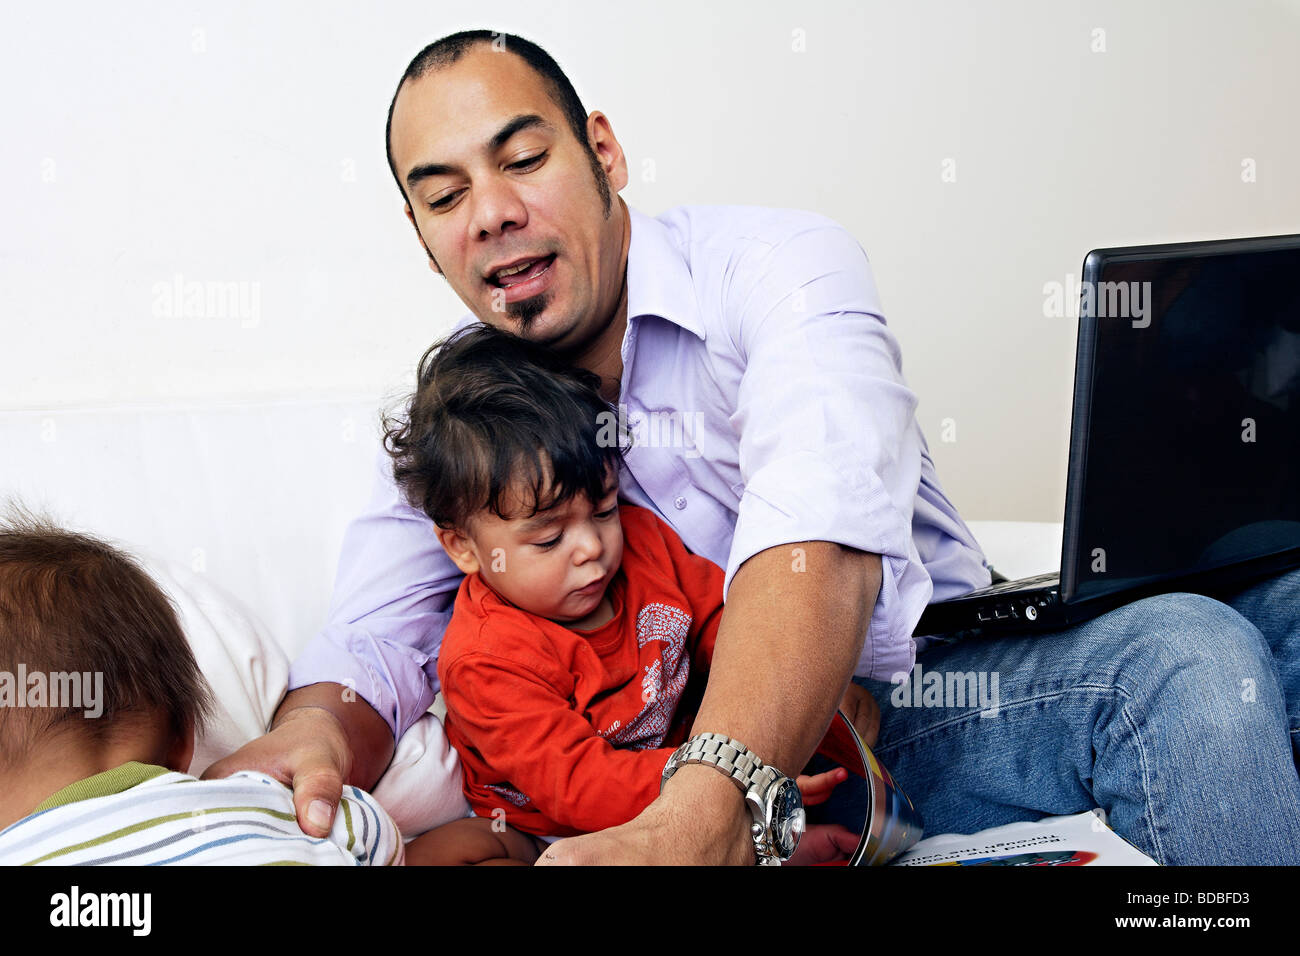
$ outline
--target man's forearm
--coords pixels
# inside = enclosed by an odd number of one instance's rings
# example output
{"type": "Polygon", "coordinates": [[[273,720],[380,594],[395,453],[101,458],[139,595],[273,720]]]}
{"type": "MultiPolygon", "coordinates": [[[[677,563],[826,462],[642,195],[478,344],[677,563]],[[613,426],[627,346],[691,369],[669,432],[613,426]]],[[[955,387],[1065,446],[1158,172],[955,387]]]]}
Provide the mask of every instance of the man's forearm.
{"type": "MultiPolygon", "coordinates": [[[[821,540],[767,549],[746,561],[734,576],[720,625],[706,692],[691,733],[710,731],[737,739],[769,764],[791,777],[799,774],[819,743],[850,680],[863,644],[882,579],[880,557],[821,540]]],[[[721,839],[741,848],[735,858],[745,855],[742,836],[750,823],[736,787],[711,768],[693,765],[681,768],[666,791],[673,801],[712,818],[721,839]]]]}
{"type": "Polygon", "coordinates": [[[790,777],[800,772],[822,738],[859,658],[880,584],[880,557],[821,540],[769,549],[752,557],[736,572],[721,621],[707,687],[692,733],[710,731],[732,736],[790,777]]]}
{"type": "Polygon", "coordinates": [[[319,708],[333,715],[343,733],[350,756],[350,764],[344,782],[368,790],[374,786],[391,761],[395,747],[394,737],[386,721],[361,697],[344,685],[332,683],[317,683],[293,690],[285,698],[278,709],[272,723],[272,730],[285,720],[292,711],[304,708],[319,708]]]}

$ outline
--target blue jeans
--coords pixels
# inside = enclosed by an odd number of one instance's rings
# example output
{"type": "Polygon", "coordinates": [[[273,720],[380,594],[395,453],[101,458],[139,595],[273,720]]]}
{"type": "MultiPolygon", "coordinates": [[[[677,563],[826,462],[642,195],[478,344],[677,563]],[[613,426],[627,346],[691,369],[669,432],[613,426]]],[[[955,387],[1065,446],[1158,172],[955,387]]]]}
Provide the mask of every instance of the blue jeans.
{"type": "Polygon", "coordinates": [[[1300,653],[1300,571],[1295,569],[1216,600],[1185,592],[1143,598],[1080,625],[1047,634],[985,638],[967,631],[940,637],[919,656],[916,686],[859,679],[881,706],[881,729],[875,753],[923,813],[926,834],[967,833],[1007,823],[1102,808],[1112,829],[1162,864],[1300,864],[1300,653]],[[967,674],[966,689],[982,671],[986,692],[959,697],[957,673],[967,674]],[[931,678],[926,704],[927,672],[945,675],[941,692],[931,678]]]}

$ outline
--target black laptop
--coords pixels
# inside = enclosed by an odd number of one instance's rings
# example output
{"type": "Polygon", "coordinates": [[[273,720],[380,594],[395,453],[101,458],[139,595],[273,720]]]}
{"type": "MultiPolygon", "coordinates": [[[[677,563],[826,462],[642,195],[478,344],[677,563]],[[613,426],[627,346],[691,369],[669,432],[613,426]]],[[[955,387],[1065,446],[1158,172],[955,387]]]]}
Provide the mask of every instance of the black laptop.
{"type": "Polygon", "coordinates": [[[1095,250],[1083,265],[1061,568],[1056,572],[992,585],[927,607],[914,633],[920,635],[965,630],[1050,630],[1084,621],[1142,596],[1182,590],[1216,596],[1300,564],[1300,235],[1095,250]]]}

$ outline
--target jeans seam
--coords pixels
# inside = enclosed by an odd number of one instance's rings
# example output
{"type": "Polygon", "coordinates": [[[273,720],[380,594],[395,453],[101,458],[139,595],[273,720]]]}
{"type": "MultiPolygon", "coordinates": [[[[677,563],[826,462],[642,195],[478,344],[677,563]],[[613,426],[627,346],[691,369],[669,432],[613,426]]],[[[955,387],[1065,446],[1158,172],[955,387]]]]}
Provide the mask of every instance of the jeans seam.
{"type": "Polygon", "coordinates": [[[1122,688],[1116,687],[1117,691],[1123,695],[1125,701],[1119,711],[1129,727],[1136,744],[1141,774],[1141,785],[1148,833],[1157,863],[1162,866],[1166,865],[1164,851],[1155,825],[1155,812],[1151,797],[1151,791],[1147,753],[1140,733],[1129,711],[1130,696],[1122,688]]]}
{"type": "MultiPolygon", "coordinates": [[[[1127,699],[1128,694],[1116,685],[1102,685],[1080,684],[1071,688],[1043,693],[1007,702],[998,702],[998,711],[1008,710],[1014,707],[1063,696],[1072,689],[1121,690],[1127,699]]],[[[887,751],[897,747],[928,736],[932,733],[975,718],[983,719],[984,710],[976,710],[969,713],[957,715],[944,722],[936,724],[905,738],[892,742],[880,750],[887,751]]]]}

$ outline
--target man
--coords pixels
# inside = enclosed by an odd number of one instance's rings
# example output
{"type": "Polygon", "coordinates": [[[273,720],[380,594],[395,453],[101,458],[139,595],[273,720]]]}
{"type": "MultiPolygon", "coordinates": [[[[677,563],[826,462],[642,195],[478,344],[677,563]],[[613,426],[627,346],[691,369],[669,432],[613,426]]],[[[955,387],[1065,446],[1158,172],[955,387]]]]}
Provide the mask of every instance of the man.
{"type": "MultiPolygon", "coordinates": [[[[430,267],[450,283],[476,319],[541,342],[602,377],[605,397],[627,407],[628,427],[667,421],[677,429],[640,429],[620,480],[627,496],[668,519],[688,546],[726,569],[726,600],[709,685],[691,733],[723,733],[789,776],[804,766],[855,672],[883,702],[893,676],[910,672],[917,648],[910,633],[925,604],[988,584],[990,571],[978,546],[939,486],[865,256],[850,235],[824,216],[745,207],[683,207],[653,220],[629,209],[617,194],[627,183],[627,162],[604,114],[587,116],[566,78],[546,53],[517,37],[478,31],[444,38],[417,55],[398,88],[389,115],[390,164],[430,267]]],[[[1040,643],[940,640],[925,662],[932,669],[965,652],[985,670],[1001,670],[1004,718],[982,719],[976,711],[886,708],[879,751],[937,833],[1114,804],[1117,828],[1159,859],[1194,859],[1198,833],[1225,815],[1190,807],[1184,819],[1155,818],[1154,802],[1210,771],[1189,761],[1195,746],[1225,746],[1269,792],[1257,811],[1286,817],[1264,857],[1281,860],[1299,844],[1300,784],[1287,754],[1283,697],[1258,630],[1224,604],[1183,595],[1140,602],[1040,643]],[[1180,634],[1209,632],[1258,677],[1260,707],[1242,710],[1225,732],[1208,731],[1221,709],[1178,738],[1155,791],[1147,773],[1171,733],[1159,720],[1180,720],[1199,705],[1184,693],[1169,704],[1161,689],[1204,678],[1180,634]],[[1074,641],[1123,660],[1097,680],[1082,667],[1066,672],[1053,654],[1078,663],[1074,641]],[[1131,738],[1099,741],[1097,763],[1065,765],[1093,736],[1137,723],[1131,738]],[[1161,718],[1115,701],[1132,675],[1152,707],[1173,707],[1161,718]],[[1012,661],[1030,660],[1035,697],[1020,697],[1012,661]],[[1076,712],[1062,705],[1095,692],[1113,707],[1076,712]],[[1062,795],[1043,781],[1064,773],[1077,785],[1062,795]],[[1131,651],[1150,632],[1165,656],[1131,651]]],[[[298,662],[272,731],[213,768],[217,774],[253,766],[292,782],[303,827],[324,833],[343,782],[371,786],[390,760],[394,739],[427,708],[434,695],[437,646],[459,578],[425,518],[406,504],[385,475],[370,510],[348,529],[330,623],[298,662]]],[[[709,766],[685,765],[648,809],[628,825],[556,843],[540,862],[754,862],[749,813],[734,783],[709,766]]],[[[851,696],[874,719],[872,698],[851,696]]]]}

